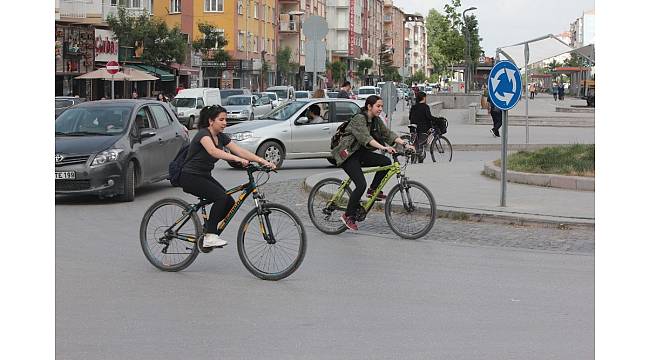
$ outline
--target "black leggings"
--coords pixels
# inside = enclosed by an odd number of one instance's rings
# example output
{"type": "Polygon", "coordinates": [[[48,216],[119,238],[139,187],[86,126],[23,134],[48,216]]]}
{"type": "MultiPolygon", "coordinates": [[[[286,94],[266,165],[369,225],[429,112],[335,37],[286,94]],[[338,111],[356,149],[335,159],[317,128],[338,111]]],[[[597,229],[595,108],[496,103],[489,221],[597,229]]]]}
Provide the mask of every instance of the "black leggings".
{"type": "MultiPolygon", "coordinates": [[[[355,214],[360,200],[366,189],[367,184],[361,168],[363,167],[382,166],[386,166],[391,164],[390,159],[383,155],[370,151],[362,146],[358,151],[354,152],[350,157],[341,164],[341,167],[352,180],[355,184],[355,188],[352,192],[346,211],[346,215],[350,215],[355,214]]],[[[376,172],[372,183],[370,189],[376,189],[385,175],[389,171],[376,172]]]]}
{"type": "Polygon", "coordinates": [[[226,189],[216,180],[210,176],[204,176],[182,172],[180,177],[179,182],[184,191],[193,195],[209,200],[213,202],[208,219],[206,223],[206,232],[216,234],[218,223],[225,218],[227,212],[231,209],[235,202],[233,198],[226,194],[226,189]]]}

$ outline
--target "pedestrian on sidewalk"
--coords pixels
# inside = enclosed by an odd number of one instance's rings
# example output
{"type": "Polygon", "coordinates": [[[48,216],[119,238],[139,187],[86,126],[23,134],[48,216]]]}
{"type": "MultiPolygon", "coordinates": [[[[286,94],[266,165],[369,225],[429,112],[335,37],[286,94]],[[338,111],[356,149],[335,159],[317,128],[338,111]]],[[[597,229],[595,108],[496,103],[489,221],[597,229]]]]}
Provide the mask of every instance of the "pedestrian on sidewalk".
{"type": "Polygon", "coordinates": [[[555,82],[553,82],[552,88],[553,98],[554,96],[554,101],[557,101],[558,95],[558,84],[555,82]]]}
{"type": "Polygon", "coordinates": [[[534,83],[530,83],[532,84],[529,84],[529,96],[531,100],[533,100],[535,96],[535,90],[536,88],[534,83]]]}
{"type": "Polygon", "coordinates": [[[344,98],[348,99],[350,98],[351,84],[350,82],[346,80],[343,84],[343,86],[341,87],[337,97],[340,98],[344,98]]]}
{"type": "Polygon", "coordinates": [[[563,83],[559,83],[558,92],[558,96],[560,101],[563,101],[564,99],[564,94],[565,90],[564,85],[563,83]]]}
{"type": "Polygon", "coordinates": [[[493,127],[490,131],[494,137],[500,137],[499,130],[502,124],[502,110],[496,107],[492,102],[491,98],[488,96],[487,100],[488,104],[488,111],[492,117],[493,123],[493,127]]]}

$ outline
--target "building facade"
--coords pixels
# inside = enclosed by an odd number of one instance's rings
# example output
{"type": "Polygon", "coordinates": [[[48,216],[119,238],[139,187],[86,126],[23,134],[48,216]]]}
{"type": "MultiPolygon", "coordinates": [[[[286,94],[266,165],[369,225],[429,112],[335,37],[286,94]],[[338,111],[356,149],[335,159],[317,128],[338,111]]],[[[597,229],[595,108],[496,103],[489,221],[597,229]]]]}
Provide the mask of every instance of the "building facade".
{"type": "Polygon", "coordinates": [[[225,48],[232,60],[225,63],[218,63],[210,57],[211,52],[207,52],[205,60],[197,53],[191,54],[191,65],[201,68],[196,78],[192,77],[191,83],[183,85],[194,87],[200,86],[207,87],[239,88],[244,87],[256,90],[263,89],[275,83],[276,55],[276,31],[277,23],[276,0],[164,0],[154,2],[153,14],[161,18],[171,27],[178,26],[188,39],[188,44],[203,39],[204,35],[199,30],[199,24],[212,24],[218,33],[227,40],[225,48]]]}
{"type": "MultiPolygon", "coordinates": [[[[410,45],[406,43],[405,15],[404,11],[394,5],[392,0],[384,0],[384,19],[383,23],[384,29],[384,43],[391,55],[393,66],[399,70],[405,68],[405,51],[410,45]]],[[[401,73],[405,73],[403,69],[401,73]]]]}

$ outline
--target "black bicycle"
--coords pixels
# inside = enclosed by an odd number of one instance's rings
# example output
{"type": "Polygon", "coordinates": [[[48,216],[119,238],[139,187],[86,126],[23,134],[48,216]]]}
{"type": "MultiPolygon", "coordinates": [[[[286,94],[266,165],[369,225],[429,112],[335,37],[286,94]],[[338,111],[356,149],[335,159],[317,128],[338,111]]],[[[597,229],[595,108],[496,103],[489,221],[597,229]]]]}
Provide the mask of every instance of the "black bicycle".
{"type": "MultiPolygon", "coordinates": [[[[226,191],[228,195],[241,192],[239,197],[224,219],[218,225],[217,234],[221,234],[248,196],[252,194],[256,206],[242,219],[237,238],[237,246],[239,257],[246,268],[256,277],[266,280],[280,280],[292,274],[301,264],[305,256],[307,244],[307,236],[300,218],[290,209],[284,205],[268,202],[258,188],[270,180],[270,172],[274,170],[251,164],[247,168],[249,182],[226,191]],[[261,184],[257,183],[264,174],[268,177],[261,184]],[[253,173],[260,172],[260,176],[255,179],[253,173]]],[[[180,271],[189,266],[201,252],[207,253],[213,251],[213,247],[202,247],[205,230],[205,222],[208,217],[205,206],[212,202],[202,198],[195,205],[177,198],[167,198],[154,203],[144,214],[140,228],[140,242],[144,253],[149,262],[157,268],[164,271],[180,271]],[[199,210],[204,221],[203,227],[198,214],[199,210]]]]}
{"type": "MultiPolygon", "coordinates": [[[[451,142],[434,127],[430,127],[426,133],[426,140],[418,139],[417,125],[413,124],[408,125],[409,133],[403,133],[400,137],[416,148],[416,151],[411,160],[412,163],[423,162],[426,157],[426,150],[428,149],[433,162],[452,162],[453,150],[451,142]]],[[[445,119],[445,129],[447,123],[445,119]]]]}

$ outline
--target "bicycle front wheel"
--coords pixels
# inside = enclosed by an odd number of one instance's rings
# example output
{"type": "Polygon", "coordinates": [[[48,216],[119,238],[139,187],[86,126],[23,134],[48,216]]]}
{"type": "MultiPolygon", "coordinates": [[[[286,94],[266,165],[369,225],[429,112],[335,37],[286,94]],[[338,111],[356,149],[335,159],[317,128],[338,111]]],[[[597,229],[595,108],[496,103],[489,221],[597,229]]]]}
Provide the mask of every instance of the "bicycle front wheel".
{"type": "Polygon", "coordinates": [[[341,185],[342,181],[336,178],[327,178],[320,181],[314,186],[310,192],[308,200],[308,211],[311,221],[317,229],[324,233],[331,235],[335,235],[344,232],[347,228],[340,218],[345,212],[352,192],[349,187],[346,187],[340,196],[336,196],[341,185]]]}
{"type": "Polygon", "coordinates": [[[434,162],[449,162],[452,160],[453,152],[452,146],[449,140],[445,136],[441,136],[435,140],[431,143],[430,150],[431,155],[434,162]]]}
{"type": "Polygon", "coordinates": [[[436,214],[436,206],[434,198],[431,192],[421,183],[410,180],[405,180],[402,185],[399,184],[393,187],[387,196],[385,206],[385,214],[388,224],[393,231],[402,238],[411,239],[417,239],[427,234],[434,225],[436,214]]]}
{"type": "Polygon", "coordinates": [[[190,265],[197,258],[199,251],[197,245],[197,240],[202,233],[199,217],[195,212],[189,213],[190,205],[181,199],[167,198],[159,201],[150,206],[143,217],[140,228],[140,242],[145,256],[149,262],[157,268],[164,271],[179,271],[190,265]]]}
{"type": "Polygon", "coordinates": [[[262,206],[262,214],[258,216],[258,211],[256,207],[248,213],[243,220],[239,230],[237,244],[239,256],[243,264],[252,274],[261,279],[268,280],[280,280],[292,274],[301,264],[305,256],[307,244],[307,237],[302,223],[296,214],[284,205],[268,203],[262,206]]]}

